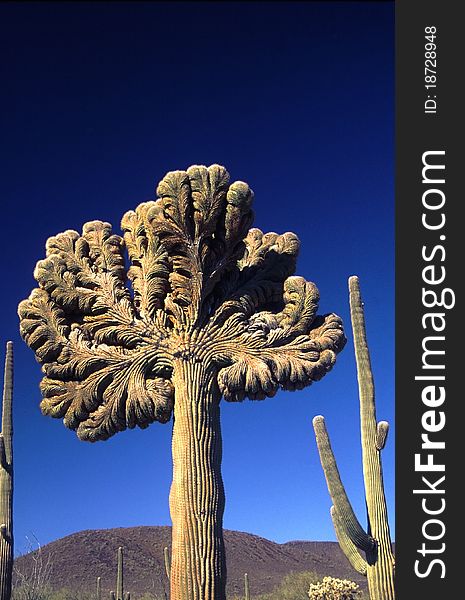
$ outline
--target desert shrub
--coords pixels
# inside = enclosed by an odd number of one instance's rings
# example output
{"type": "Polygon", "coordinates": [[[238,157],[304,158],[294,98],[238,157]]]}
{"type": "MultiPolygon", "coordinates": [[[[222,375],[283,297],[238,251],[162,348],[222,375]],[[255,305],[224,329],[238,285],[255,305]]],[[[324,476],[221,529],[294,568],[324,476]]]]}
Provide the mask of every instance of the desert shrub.
{"type": "MultiPolygon", "coordinates": [[[[96,600],[96,594],[91,592],[71,590],[66,588],[58,590],[54,590],[48,600],[96,600]]],[[[158,594],[150,592],[145,592],[141,595],[135,594],[131,594],[131,600],[167,600],[167,596],[164,594],[158,594]]],[[[103,592],[102,597],[104,600],[109,599],[109,594],[103,592]]]]}
{"type": "Polygon", "coordinates": [[[16,581],[13,586],[11,596],[11,600],[51,600],[52,595],[52,591],[50,587],[46,585],[39,587],[34,585],[29,582],[25,582],[19,583],[16,581]]]}
{"type": "MultiPolygon", "coordinates": [[[[264,594],[257,595],[253,593],[253,580],[251,583],[251,600],[308,600],[308,591],[310,584],[316,582],[319,578],[317,574],[313,572],[307,571],[305,572],[292,572],[285,576],[280,583],[272,592],[264,594]]],[[[231,600],[244,600],[244,595],[231,598],[231,600]]]]}
{"type": "Polygon", "coordinates": [[[324,577],[322,581],[316,583],[312,583],[309,588],[308,593],[310,600],[354,600],[360,598],[360,592],[358,584],[352,581],[339,579],[330,577],[324,577]]]}
{"type": "MultiPolygon", "coordinates": [[[[137,598],[135,599],[138,600],[168,600],[169,596],[167,592],[163,593],[158,593],[160,594],[149,592],[144,592],[144,594],[137,598]]],[[[131,595],[131,600],[132,600],[132,596],[131,595]]]]}
{"type": "Polygon", "coordinates": [[[53,563],[53,557],[50,553],[45,553],[37,539],[33,535],[33,539],[26,538],[27,542],[27,551],[31,557],[30,565],[25,568],[19,568],[16,560],[13,569],[13,584],[11,596],[12,600],[50,600],[52,592],[50,582],[53,563]]]}
{"type": "Polygon", "coordinates": [[[95,600],[95,595],[90,592],[82,591],[71,590],[67,588],[61,588],[63,589],[53,590],[50,595],[49,600],[95,600]]]}

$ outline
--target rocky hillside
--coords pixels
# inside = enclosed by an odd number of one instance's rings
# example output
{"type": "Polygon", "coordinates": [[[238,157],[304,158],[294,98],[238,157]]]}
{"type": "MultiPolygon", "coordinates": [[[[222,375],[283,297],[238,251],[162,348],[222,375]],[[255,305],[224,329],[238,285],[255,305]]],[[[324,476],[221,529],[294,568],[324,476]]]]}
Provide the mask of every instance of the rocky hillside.
{"type": "MultiPolygon", "coordinates": [[[[103,599],[109,598],[109,591],[115,589],[117,547],[122,546],[124,550],[124,588],[131,593],[131,600],[136,600],[146,592],[162,595],[169,587],[164,568],[163,548],[170,545],[172,528],[160,526],[138,527],[82,531],[52,542],[42,548],[43,558],[52,557],[51,585],[57,589],[66,588],[76,591],[95,592],[96,577],[101,576],[103,599]]],[[[315,571],[322,576],[329,575],[342,578],[350,578],[365,587],[365,579],[355,573],[335,542],[318,542],[296,541],[279,544],[252,534],[226,530],[224,534],[226,547],[228,576],[227,593],[229,597],[243,592],[243,573],[249,573],[251,595],[270,591],[291,571],[315,571]]],[[[33,566],[33,553],[16,558],[16,568],[27,573],[33,566]]]]}

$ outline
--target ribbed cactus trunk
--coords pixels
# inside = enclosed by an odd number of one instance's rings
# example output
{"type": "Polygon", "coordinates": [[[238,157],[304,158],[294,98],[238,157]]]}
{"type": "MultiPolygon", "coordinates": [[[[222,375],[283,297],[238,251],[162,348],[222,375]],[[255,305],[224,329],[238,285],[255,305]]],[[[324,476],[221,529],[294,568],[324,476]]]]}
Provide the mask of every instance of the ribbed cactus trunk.
{"type": "Polygon", "coordinates": [[[360,402],[362,456],[368,518],[368,532],[376,541],[376,548],[367,554],[367,578],[370,595],[373,600],[393,600],[395,596],[394,581],[394,558],[392,550],[382,472],[381,451],[384,446],[388,426],[386,422],[377,423],[376,414],[374,385],[366,334],[365,320],[358,279],[352,276],[349,281],[351,321],[353,329],[358,381],[360,402]]]}
{"type": "Polygon", "coordinates": [[[117,571],[116,594],[116,600],[123,600],[123,590],[124,586],[123,577],[123,548],[119,546],[117,556],[117,571]]]}
{"type": "Polygon", "coordinates": [[[221,471],[222,448],[219,404],[221,397],[216,380],[216,374],[203,363],[197,362],[194,357],[175,360],[173,375],[175,391],[174,421],[172,442],[173,464],[173,480],[170,493],[170,508],[173,527],[170,584],[170,600],[225,600],[226,569],[222,525],[225,500],[221,471]]]}
{"type": "Polygon", "coordinates": [[[6,349],[2,414],[2,430],[0,436],[0,600],[10,600],[13,562],[13,476],[13,455],[12,438],[13,434],[12,415],[13,375],[13,343],[8,341],[6,349]]]}

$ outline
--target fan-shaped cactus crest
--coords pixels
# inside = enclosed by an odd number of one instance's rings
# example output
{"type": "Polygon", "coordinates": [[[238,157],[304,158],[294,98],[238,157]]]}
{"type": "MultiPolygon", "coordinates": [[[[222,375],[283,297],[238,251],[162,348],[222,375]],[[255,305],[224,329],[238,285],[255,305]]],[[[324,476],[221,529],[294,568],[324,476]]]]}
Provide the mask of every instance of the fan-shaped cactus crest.
{"type": "Polygon", "coordinates": [[[19,307],[21,334],[43,365],[41,412],[59,418],[83,440],[102,440],[125,428],[146,427],[153,421],[167,422],[174,411],[173,446],[174,469],[170,500],[173,529],[171,577],[171,600],[224,599],[225,571],[222,526],[224,496],[221,478],[221,439],[218,404],[222,396],[230,402],[273,396],[278,389],[295,390],[311,384],[330,370],[345,340],[340,319],[335,315],[316,316],[319,295],[315,284],[293,275],[300,241],[293,233],[265,233],[252,227],[252,192],[245,182],[230,183],[226,169],[212,164],[168,173],[157,187],[157,200],[144,203],[122,217],[123,238],[113,232],[110,223],[95,221],[85,224],[81,234],[70,229],[47,240],[46,258],[38,262],[34,274],[39,286],[19,307]],[[125,248],[131,264],[125,271],[125,248]]]}

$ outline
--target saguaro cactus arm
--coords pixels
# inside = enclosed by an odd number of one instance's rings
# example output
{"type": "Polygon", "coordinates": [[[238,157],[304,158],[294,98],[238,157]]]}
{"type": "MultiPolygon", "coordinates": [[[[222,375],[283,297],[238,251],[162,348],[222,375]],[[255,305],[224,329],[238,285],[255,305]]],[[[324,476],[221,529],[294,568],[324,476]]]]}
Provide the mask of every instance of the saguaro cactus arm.
{"type": "Polygon", "coordinates": [[[0,600],[10,600],[12,579],[13,559],[13,433],[12,411],[13,391],[13,342],[7,342],[6,349],[4,376],[2,411],[2,429],[0,435],[0,600]]]}
{"type": "Polygon", "coordinates": [[[331,516],[339,544],[345,555],[355,570],[366,577],[367,571],[367,563],[359,553],[356,546],[348,535],[344,522],[338,516],[336,509],[333,504],[330,510],[331,516]]]}
{"type": "Polygon", "coordinates": [[[384,449],[387,439],[389,430],[389,423],[385,421],[380,421],[377,425],[376,448],[380,450],[384,449]]]}
{"type": "Polygon", "coordinates": [[[330,496],[333,503],[339,525],[339,530],[343,529],[345,533],[345,537],[349,538],[356,547],[366,552],[374,549],[376,544],[372,537],[364,531],[353,510],[353,509],[341,480],[340,475],[328,435],[324,417],[320,415],[313,418],[313,424],[319,453],[330,496]]]}

